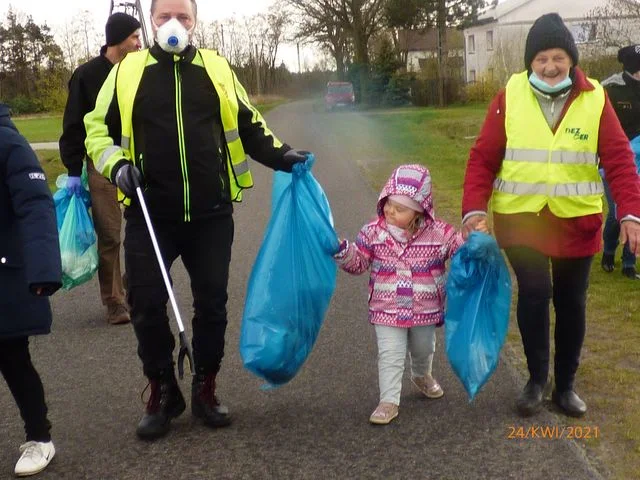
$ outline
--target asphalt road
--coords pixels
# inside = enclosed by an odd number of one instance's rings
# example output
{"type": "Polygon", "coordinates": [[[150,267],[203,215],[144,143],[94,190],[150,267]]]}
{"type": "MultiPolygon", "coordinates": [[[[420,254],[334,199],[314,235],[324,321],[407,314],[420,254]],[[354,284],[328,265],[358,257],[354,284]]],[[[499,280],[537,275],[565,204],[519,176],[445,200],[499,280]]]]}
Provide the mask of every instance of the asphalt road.
{"type": "MultiPolygon", "coordinates": [[[[236,211],[236,239],[233,252],[226,356],[219,379],[219,396],[230,408],[236,422],[228,429],[213,431],[192,420],[189,410],[174,422],[170,435],[153,443],[139,442],[134,433],[144,406],[139,397],[146,384],[136,353],[136,341],[131,327],[106,325],[95,279],[69,292],[57,293],[53,299],[54,323],[52,335],[32,339],[32,354],[45,386],[57,453],[54,461],[38,478],[47,479],[402,479],[599,479],[579,447],[564,439],[509,439],[513,427],[560,426],[563,419],[547,411],[523,423],[514,412],[513,401],[524,384],[503,361],[493,377],[471,405],[443,355],[441,330],[434,372],[446,392],[441,400],[422,399],[405,380],[399,418],[385,428],[369,425],[368,417],[378,401],[375,339],[372,327],[366,321],[367,278],[339,274],[337,288],[314,350],[296,378],[278,390],[260,390],[262,382],[243,368],[238,350],[239,326],[247,280],[269,215],[271,172],[256,163],[253,168],[256,185],[236,211]]],[[[354,159],[345,159],[340,145],[359,141],[344,131],[332,131],[331,114],[313,113],[311,103],[293,103],[268,113],[269,125],[286,143],[316,152],[315,174],[329,197],[339,232],[352,238],[373,213],[377,194],[368,185],[354,159]]],[[[0,382],[0,478],[11,478],[23,434],[21,420],[6,385],[0,382]]],[[[183,319],[191,318],[190,287],[180,262],[171,270],[183,319]]],[[[191,389],[187,379],[181,383],[186,397],[191,389]]]]}

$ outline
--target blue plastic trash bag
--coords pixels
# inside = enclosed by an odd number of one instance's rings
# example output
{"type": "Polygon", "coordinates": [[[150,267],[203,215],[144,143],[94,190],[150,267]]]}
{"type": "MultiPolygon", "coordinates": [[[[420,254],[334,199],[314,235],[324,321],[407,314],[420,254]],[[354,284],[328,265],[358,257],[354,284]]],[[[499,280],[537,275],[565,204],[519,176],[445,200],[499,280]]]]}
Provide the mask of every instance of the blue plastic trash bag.
{"type": "Polygon", "coordinates": [[[335,288],[337,268],[333,257],[339,246],[328,201],[320,185],[310,171],[315,158],[310,154],[306,162],[294,165],[293,174],[275,172],[272,200],[272,214],[249,280],[243,315],[240,339],[240,353],[246,368],[273,386],[285,384],[295,376],[313,348],[335,288]]]}
{"type": "Polygon", "coordinates": [[[491,376],[497,366],[501,349],[508,329],[512,288],[510,275],[506,263],[496,242],[492,236],[479,232],[472,232],[467,241],[456,253],[452,259],[451,266],[446,285],[447,305],[445,316],[445,336],[446,352],[450,363],[458,378],[462,381],[471,401],[491,376]]]}
{"type": "Polygon", "coordinates": [[[91,279],[97,270],[98,266],[97,240],[92,220],[89,213],[89,208],[91,204],[89,192],[85,188],[79,193],[73,193],[66,187],[67,175],[60,175],[55,184],[60,188],[53,195],[56,213],[62,264],[62,276],[63,288],[68,290],[91,279]]]}
{"type": "Polygon", "coordinates": [[[640,174],[640,134],[633,139],[632,139],[630,143],[633,151],[635,155],[635,161],[637,168],[638,174],[640,174]]]}

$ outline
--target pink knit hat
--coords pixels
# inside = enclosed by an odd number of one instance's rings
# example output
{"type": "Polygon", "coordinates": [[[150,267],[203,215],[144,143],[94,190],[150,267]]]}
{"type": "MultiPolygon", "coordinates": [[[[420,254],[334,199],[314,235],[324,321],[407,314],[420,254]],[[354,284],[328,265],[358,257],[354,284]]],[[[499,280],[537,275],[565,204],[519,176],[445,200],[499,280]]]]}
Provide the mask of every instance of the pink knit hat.
{"type": "Polygon", "coordinates": [[[420,213],[424,213],[424,210],[420,203],[410,197],[406,195],[389,195],[388,199],[393,201],[396,203],[400,204],[420,213]]]}

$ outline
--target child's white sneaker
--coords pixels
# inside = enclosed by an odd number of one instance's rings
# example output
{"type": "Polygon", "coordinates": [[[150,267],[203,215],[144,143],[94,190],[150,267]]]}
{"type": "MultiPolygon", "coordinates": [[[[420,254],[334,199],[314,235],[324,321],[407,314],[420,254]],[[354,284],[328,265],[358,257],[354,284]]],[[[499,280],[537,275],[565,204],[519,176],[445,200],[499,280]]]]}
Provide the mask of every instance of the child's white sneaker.
{"type": "Polygon", "coordinates": [[[423,393],[427,398],[434,399],[441,398],[444,394],[443,390],[439,384],[432,376],[427,374],[423,377],[412,377],[411,381],[415,387],[423,393]]]}
{"type": "Polygon", "coordinates": [[[46,468],[53,458],[55,454],[55,449],[52,441],[44,442],[29,441],[20,446],[21,456],[15,466],[15,475],[22,477],[37,474],[46,468]]]}
{"type": "Polygon", "coordinates": [[[380,402],[377,407],[371,415],[369,419],[370,423],[380,425],[384,425],[388,424],[398,416],[398,406],[392,403],[386,402],[380,402]]]}

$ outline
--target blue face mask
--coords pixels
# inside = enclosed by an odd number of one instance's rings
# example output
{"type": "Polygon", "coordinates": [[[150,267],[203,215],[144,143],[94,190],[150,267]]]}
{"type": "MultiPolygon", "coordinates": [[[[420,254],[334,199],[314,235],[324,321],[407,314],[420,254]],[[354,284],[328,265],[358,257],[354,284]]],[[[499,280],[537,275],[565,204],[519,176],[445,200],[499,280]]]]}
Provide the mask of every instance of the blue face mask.
{"type": "Polygon", "coordinates": [[[531,73],[529,80],[532,86],[545,93],[552,94],[557,93],[571,86],[572,84],[572,79],[568,76],[563,80],[559,83],[553,86],[549,85],[538,77],[535,73],[531,73]]]}

